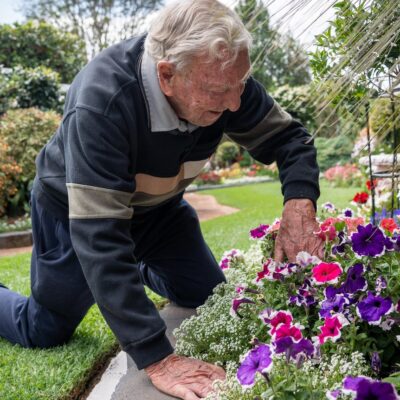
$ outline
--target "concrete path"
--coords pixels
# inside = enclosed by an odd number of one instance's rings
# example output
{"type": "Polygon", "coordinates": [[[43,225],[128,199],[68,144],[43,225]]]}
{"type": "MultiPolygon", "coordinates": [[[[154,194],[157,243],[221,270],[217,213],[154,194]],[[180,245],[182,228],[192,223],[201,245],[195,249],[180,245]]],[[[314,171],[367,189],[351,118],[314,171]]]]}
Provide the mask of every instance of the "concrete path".
{"type": "MultiPolygon", "coordinates": [[[[122,378],[117,386],[110,400],[166,400],[175,399],[175,398],[159,392],[151,383],[144,371],[138,371],[132,360],[128,356],[128,369],[126,375],[122,378]]],[[[176,328],[179,327],[183,320],[195,314],[195,310],[186,308],[179,307],[175,305],[168,304],[160,313],[167,326],[167,336],[174,347],[176,341],[171,332],[176,328]]]]}

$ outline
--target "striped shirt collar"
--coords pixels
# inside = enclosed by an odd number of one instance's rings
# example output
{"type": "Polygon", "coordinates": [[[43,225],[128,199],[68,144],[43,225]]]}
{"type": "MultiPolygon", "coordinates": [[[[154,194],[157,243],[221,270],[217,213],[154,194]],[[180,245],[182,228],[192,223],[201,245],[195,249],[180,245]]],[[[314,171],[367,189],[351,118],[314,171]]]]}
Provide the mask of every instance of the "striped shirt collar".
{"type": "Polygon", "coordinates": [[[159,83],[156,65],[153,59],[144,50],[141,68],[142,82],[149,107],[151,126],[151,132],[165,132],[177,130],[190,133],[198,127],[192,124],[182,120],[180,120],[162,92],[159,83]]]}

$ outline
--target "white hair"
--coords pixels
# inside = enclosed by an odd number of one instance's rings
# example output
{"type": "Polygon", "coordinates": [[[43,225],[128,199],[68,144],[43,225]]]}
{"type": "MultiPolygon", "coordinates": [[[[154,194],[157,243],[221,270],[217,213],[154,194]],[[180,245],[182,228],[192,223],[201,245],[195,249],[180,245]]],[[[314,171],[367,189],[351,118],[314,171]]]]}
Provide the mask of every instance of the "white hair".
{"type": "Polygon", "coordinates": [[[193,57],[205,55],[209,57],[210,61],[225,59],[222,68],[234,62],[239,52],[251,48],[252,38],[238,15],[231,9],[216,0],[182,0],[173,3],[161,10],[151,24],[145,43],[145,51],[156,61],[167,60],[175,64],[177,70],[183,70],[191,61],[193,57]]]}

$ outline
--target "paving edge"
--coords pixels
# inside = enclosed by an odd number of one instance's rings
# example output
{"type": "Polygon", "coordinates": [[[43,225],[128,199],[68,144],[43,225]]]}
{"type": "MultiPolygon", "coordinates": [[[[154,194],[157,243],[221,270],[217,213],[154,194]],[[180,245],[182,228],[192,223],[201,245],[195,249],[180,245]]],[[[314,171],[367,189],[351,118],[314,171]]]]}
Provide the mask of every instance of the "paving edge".
{"type": "Polygon", "coordinates": [[[111,359],[110,363],[106,370],[103,374],[100,380],[90,393],[86,400],[110,400],[118,384],[123,376],[126,375],[128,367],[127,366],[127,356],[124,351],[120,351],[115,357],[111,359]]]}

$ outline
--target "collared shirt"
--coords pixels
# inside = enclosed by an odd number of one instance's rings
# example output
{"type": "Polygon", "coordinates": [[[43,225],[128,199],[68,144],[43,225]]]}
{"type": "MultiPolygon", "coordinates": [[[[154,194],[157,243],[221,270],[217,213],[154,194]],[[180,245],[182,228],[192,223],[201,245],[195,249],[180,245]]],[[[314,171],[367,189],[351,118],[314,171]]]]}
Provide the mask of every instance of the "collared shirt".
{"type": "Polygon", "coordinates": [[[199,127],[186,121],[180,120],[161,90],[158,77],[156,64],[152,57],[144,51],[141,67],[141,73],[143,85],[149,108],[151,127],[151,132],[166,132],[176,130],[190,133],[199,127]]]}

